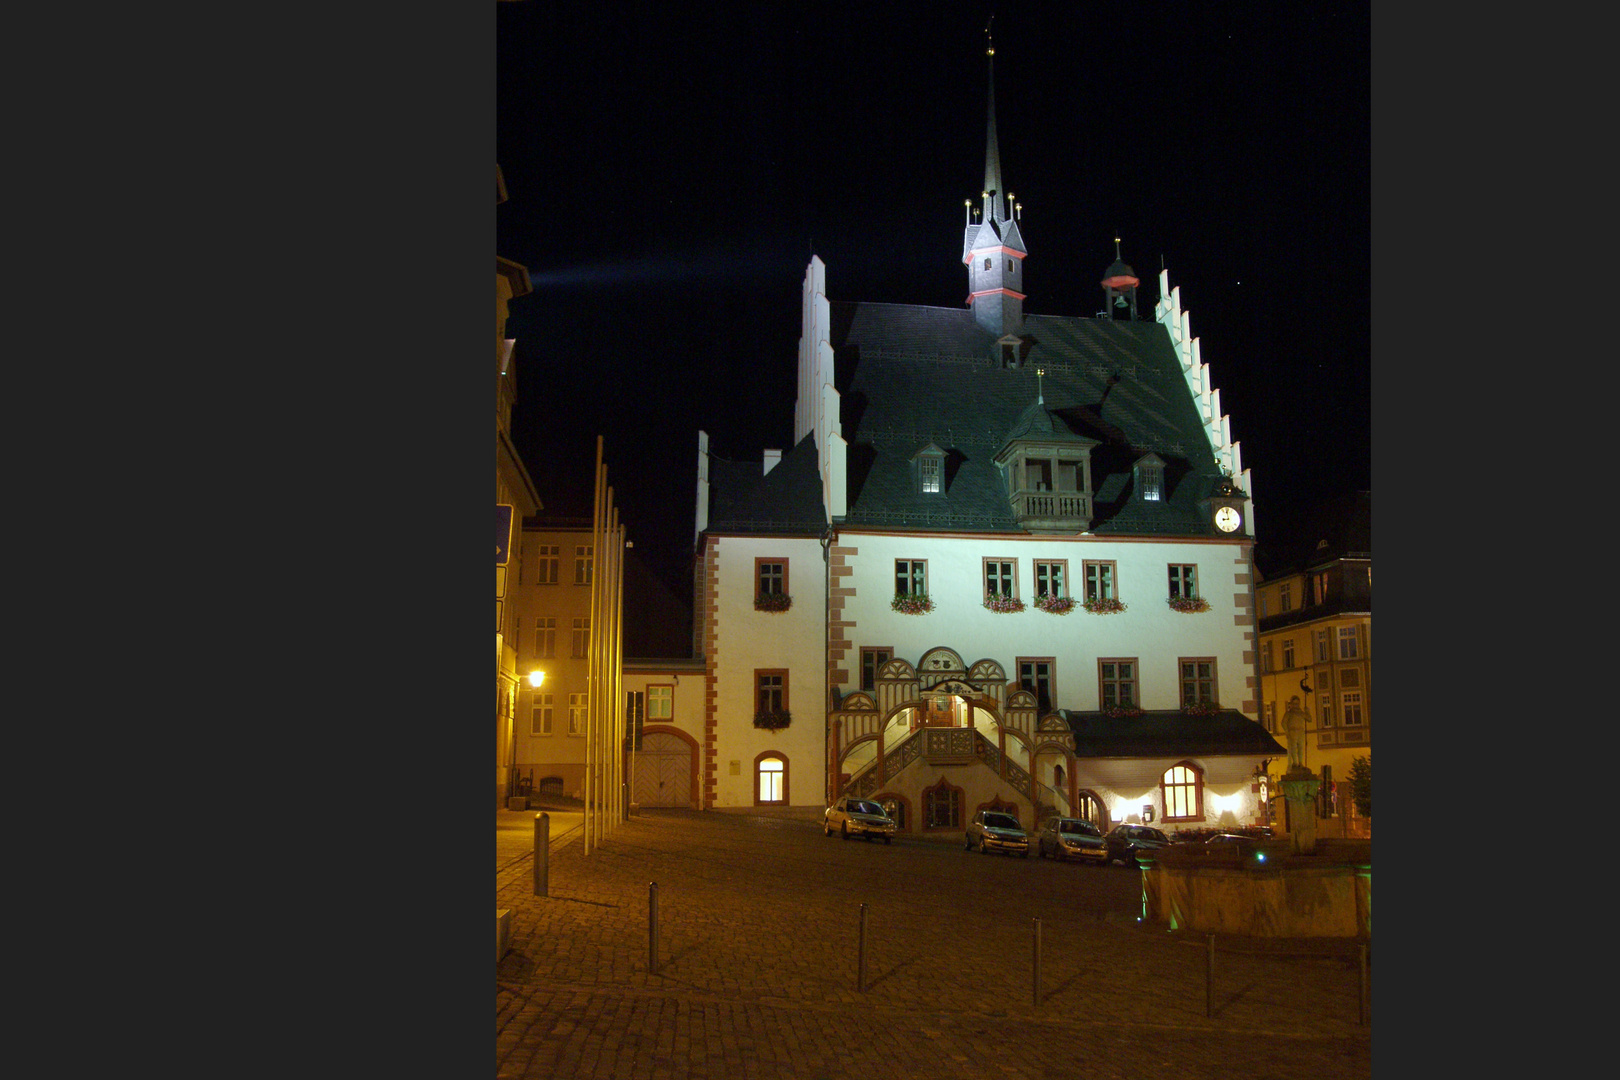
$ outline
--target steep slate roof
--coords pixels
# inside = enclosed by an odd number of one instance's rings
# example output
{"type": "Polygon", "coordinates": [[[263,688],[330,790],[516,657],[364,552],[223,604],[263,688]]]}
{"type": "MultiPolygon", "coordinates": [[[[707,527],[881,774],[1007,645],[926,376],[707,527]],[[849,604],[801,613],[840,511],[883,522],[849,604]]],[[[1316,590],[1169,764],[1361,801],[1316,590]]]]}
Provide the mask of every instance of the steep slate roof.
{"type": "Polygon", "coordinates": [[[1258,723],[1229,708],[1211,716],[1189,716],[1179,711],[1148,711],[1138,717],[1111,717],[1103,713],[1060,710],[1060,714],[1074,732],[1077,758],[1251,755],[1286,758],[1287,750],[1258,723]]]}
{"type": "Polygon", "coordinates": [[[1037,398],[1037,368],[1046,409],[1062,430],[1100,443],[1091,453],[1094,502],[1093,534],[1215,535],[1198,504],[1222,478],[1165,327],[1155,322],[1025,314],[1019,368],[1003,368],[993,336],[978,326],[970,309],[831,301],[831,334],[844,437],[849,444],[848,525],[985,532],[1019,532],[1005,485],[993,460],[1037,398]],[[1132,464],[1149,450],[1164,458],[1165,500],[1155,504],[1133,500],[1132,464]],[[946,450],[946,489],[924,496],[912,475],[911,459],[930,439],[946,450]]]}
{"type": "Polygon", "coordinates": [[[762,474],[762,462],[732,462],[710,456],[711,501],[708,527],[711,531],[821,535],[827,523],[813,435],[807,435],[799,444],[784,454],[779,462],[768,474],[762,474]]]}

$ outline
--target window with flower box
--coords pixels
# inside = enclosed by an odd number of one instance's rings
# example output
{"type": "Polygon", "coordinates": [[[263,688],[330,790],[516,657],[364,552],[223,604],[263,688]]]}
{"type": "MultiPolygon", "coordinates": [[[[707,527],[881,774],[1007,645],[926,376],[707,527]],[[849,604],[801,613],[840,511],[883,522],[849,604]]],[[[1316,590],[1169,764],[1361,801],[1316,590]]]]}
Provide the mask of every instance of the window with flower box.
{"type": "Polygon", "coordinates": [[[1036,597],[1049,596],[1059,598],[1067,597],[1067,559],[1054,561],[1038,561],[1034,563],[1036,597]]]}
{"type": "Polygon", "coordinates": [[[986,595],[1010,598],[1016,597],[1015,563],[1011,560],[986,558],[982,559],[986,595]]]}
{"type": "Polygon", "coordinates": [[[757,610],[772,612],[780,612],[788,610],[791,604],[789,589],[789,560],[778,558],[755,558],[756,593],[754,605],[757,610]]]}
{"type": "Polygon", "coordinates": [[[1117,599],[1115,583],[1116,579],[1116,563],[1112,561],[1085,561],[1083,565],[1085,588],[1085,596],[1086,600],[1117,599]]]}
{"type": "Polygon", "coordinates": [[[1205,703],[1217,703],[1216,659],[1211,658],[1183,658],[1179,659],[1181,696],[1182,707],[1205,703]]]}
{"type": "Polygon", "coordinates": [[[784,669],[755,669],[756,695],[756,718],[784,714],[788,713],[788,672],[784,669]]]}
{"type": "Polygon", "coordinates": [[[1101,708],[1106,711],[1111,707],[1138,705],[1137,680],[1138,660],[1133,658],[1106,658],[1098,660],[1101,708]]]}
{"type": "Polygon", "coordinates": [[[1168,564],[1169,594],[1170,598],[1192,599],[1198,597],[1196,564],[1168,564]]]}
{"type": "Polygon", "coordinates": [[[898,559],[895,564],[896,594],[926,595],[928,591],[927,576],[927,560],[898,559]]]}

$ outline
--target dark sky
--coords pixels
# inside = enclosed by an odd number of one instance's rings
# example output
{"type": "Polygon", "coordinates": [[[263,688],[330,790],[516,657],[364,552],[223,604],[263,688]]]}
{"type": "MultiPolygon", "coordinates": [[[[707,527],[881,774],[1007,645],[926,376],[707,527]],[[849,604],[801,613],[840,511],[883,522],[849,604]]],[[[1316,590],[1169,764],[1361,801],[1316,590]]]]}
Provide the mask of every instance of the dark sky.
{"type": "MultiPolygon", "coordinates": [[[[829,299],[962,306],[967,274],[960,261],[964,203],[983,187],[987,78],[984,3],[762,5],[741,15],[731,5],[571,4],[497,3],[497,149],[510,197],[497,211],[497,252],[528,267],[535,293],[514,303],[508,333],[518,339],[515,439],[550,514],[589,516],[595,439],[601,433],[617,506],[638,549],[660,564],[682,562],[693,526],[697,430],[708,430],[715,454],[744,461],[791,442],[802,275],[812,251],[826,263],[829,299]]],[[[1259,536],[1313,496],[1370,488],[1370,20],[1367,4],[1001,3],[994,18],[997,127],[1004,182],[1021,203],[1030,313],[1092,315],[1115,237],[1144,284],[1140,308],[1150,314],[1162,263],[1180,292],[1253,481],[1259,536]]]]}

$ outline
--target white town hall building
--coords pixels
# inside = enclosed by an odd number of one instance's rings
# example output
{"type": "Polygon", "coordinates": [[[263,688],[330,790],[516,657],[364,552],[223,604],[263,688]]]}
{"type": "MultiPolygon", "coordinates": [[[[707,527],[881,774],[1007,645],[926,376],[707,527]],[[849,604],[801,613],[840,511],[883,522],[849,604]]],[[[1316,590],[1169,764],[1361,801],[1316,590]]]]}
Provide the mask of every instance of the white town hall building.
{"type": "Polygon", "coordinates": [[[746,464],[716,459],[699,432],[694,640],[703,671],[701,703],[687,698],[687,730],[656,745],[691,758],[687,804],[706,809],[819,808],[846,791],[888,804],[906,834],[958,836],[977,808],[1008,808],[1031,830],[1050,813],[1089,817],[1104,828],[1127,819],[1166,826],[1252,823],[1262,812],[1257,767],[1286,753],[1259,725],[1249,477],[1167,271],[1151,319],[1137,316],[1135,274],[1120,260],[1102,274],[1106,315],[1061,317],[1025,313],[1022,214],[1005,192],[996,142],[992,77],[983,204],[967,214],[961,252],[970,293],[965,308],[833,301],[821,259],[812,257],[804,280],[793,447],[746,464]]]}

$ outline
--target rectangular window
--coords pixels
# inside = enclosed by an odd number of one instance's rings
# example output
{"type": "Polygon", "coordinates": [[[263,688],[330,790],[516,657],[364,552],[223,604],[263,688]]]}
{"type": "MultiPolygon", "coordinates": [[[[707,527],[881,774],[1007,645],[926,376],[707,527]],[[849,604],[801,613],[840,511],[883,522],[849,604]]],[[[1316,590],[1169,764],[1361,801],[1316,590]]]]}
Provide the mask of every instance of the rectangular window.
{"type": "Polygon", "coordinates": [[[1358,658],[1358,643],[1357,628],[1353,626],[1340,627],[1338,631],[1339,639],[1339,657],[1342,661],[1358,658]]]}
{"type": "Polygon", "coordinates": [[[1292,638],[1287,638],[1282,640],[1282,663],[1284,671],[1295,667],[1295,661],[1294,642],[1292,638]]]}
{"type": "Polygon", "coordinates": [[[986,596],[1012,597],[1016,596],[1014,562],[1007,560],[985,559],[983,563],[986,596]]]}
{"type": "Polygon", "coordinates": [[[1135,705],[1138,701],[1136,683],[1136,676],[1138,665],[1136,658],[1099,659],[1099,680],[1102,706],[1119,705],[1135,705]]]}
{"type": "Polygon", "coordinates": [[[588,652],[590,632],[590,621],[588,617],[577,617],[572,620],[572,658],[579,659],[584,659],[588,657],[588,652]]]}
{"type": "Polygon", "coordinates": [[[1155,464],[1143,464],[1138,467],[1141,484],[1141,496],[1144,501],[1160,501],[1162,490],[1162,466],[1155,464]]]}
{"type": "Polygon", "coordinates": [[[1273,733],[1277,733],[1276,718],[1276,707],[1274,702],[1266,702],[1264,705],[1264,718],[1265,726],[1267,731],[1273,733]]]}
{"type": "Polygon", "coordinates": [[[788,561],[781,559],[764,559],[756,558],[756,595],[762,596],[771,595],[788,595],[788,561]]]}
{"type": "Polygon", "coordinates": [[[906,560],[902,559],[895,562],[896,583],[895,592],[899,594],[926,595],[928,590],[926,568],[926,560],[906,560]]]}
{"type": "Polygon", "coordinates": [[[1331,631],[1324,629],[1316,632],[1314,636],[1316,661],[1320,663],[1324,663],[1330,660],[1330,638],[1331,631]]]}
{"type": "Polygon", "coordinates": [[[926,455],[919,459],[921,478],[921,488],[924,493],[938,493],[941,489],[942,460],[936,456],[926,455]]]}
{"type": "Polygon", "coordinates": [[[1312,585],[1312,604],[1324,604],[1328,598],[1328,573],[1324,571],[1312,575],[1311,581],[1312,585]]]}
{"type": "Polygon", "coordinates": [[[1194,598],[1198,596],[1197,585],[1197,569],[1195,564],[1170,564],[1168,568],[1169,580],[1169,596],[1173,598],[1194,598]]]}
{"type": "Polygon", "coordinates": [[[1115,587],[1116,563],[1112,561],[1098,562],[1087,561],[1083,563],[1086,595],[1087,600],[1109,599],[1117,599],[1115,587]]]}
{"type": "Polygon", "coordinates": [[[1216,662],[1214,658],[1183,658],[1179,661],[1181,690],[1181,704],[1185,706],[1201,702],[1216,703],[1216,662]]]}
{"type": "Polygon", "coordinates": [[[553,702],[551,693],[537,693],[531,693],[531,736],[549,736],[553,734],[552,723],[553,702]]]}
{"type": "Polygon", "coordinates": [[[1292,605],[1291,594],[1291,583],[1283,583],[1278,586],[1279,612],[1286,612],[1291,609],[1292,605]]]}
{"type": "Polygon", "coordinates": [[[588,702],[588,694],[580,693],[570,693],[569,698],[569,711],[568,732],[569,736],[581,736],[586,734],[588,702]]]}
{"type": "Polygon", "coordinates": [[[576,561],[574,575],[574,585],[587,585],[591,584],[593,561],[593,548],[589,546],[577,546],[576,551],[576,561]]]}
{"type": "Polygon", "coordinates": [[[780,669],[756,669],[755,675],[756,687],[756,715],[768,713],[776,713],[788,711],[788,671],[780,669]]]}
{"type": "Polygon", "coordinates": [[[647,689],[646,716],[649,721],[658,722],[670,722],[673,718],[673,694],[674,686],[670,684],[649,685],[647,689]]]}
{"type": "Polygon", "coordinates": [[[540,545],[538,549],[537,572],[537,584],[557,584],[559,579],[560,545],[540,545]]]}
{"type": "Polygon", "coordinates": [[[1334,726],[1334,718],[1333,697],[1331,693],[1324,692],[1319,695],[1319,706],[1321,727],[1330,728],[1334,726]]]}
{"type": "Polygon", "coordinates": [[[1055,658],[1019,658],[1017,662],[1020,687],[1035,694],[1037,701],[1039,715],[1044,715],[1052,710],[1055,699],[1055,658]]]}
{"type": "Polygon", "coordinates": [[[550,659],[555,657],[555,649],[556,619],[552,617],[540,617],[535,619],[535,631],[532,656],[536,659],[550,659]]]}
{"type": "Polygon", "coordinates": [[[1345,691],[1341,695],[1342,716],[1343,724],[1348,727],[1358,727],[1364,724],[1361,691],[1345,691]]]}
{"type": "Polygon", "coordinates": [[[877,676],[883,665],[893,658],[892,648],[862,647],[861,652],[861,676],[860,689],[866,691],[875,691],[875,687],[877,676]]]}
{"type": "Polygon", "coordinates": [[[1273,642],[1269,640],[1262,643],[1261,654],[1261,669],[1262,673],[1269,673],[1273,671],[1273,642]]]}
{"type": "Polygon", "coordinates": [[[1059,561],[1038,562],[1034,564],[1035,574],[1036,596],[1067,597],[1067,560],[1059,561]]]}
{"type": "Polygon", "coordinates": [[[646,696],[644,691],[628,691],[626,698],[625,729],[624,750],[640,750],[646,713],[646,696]]]}

